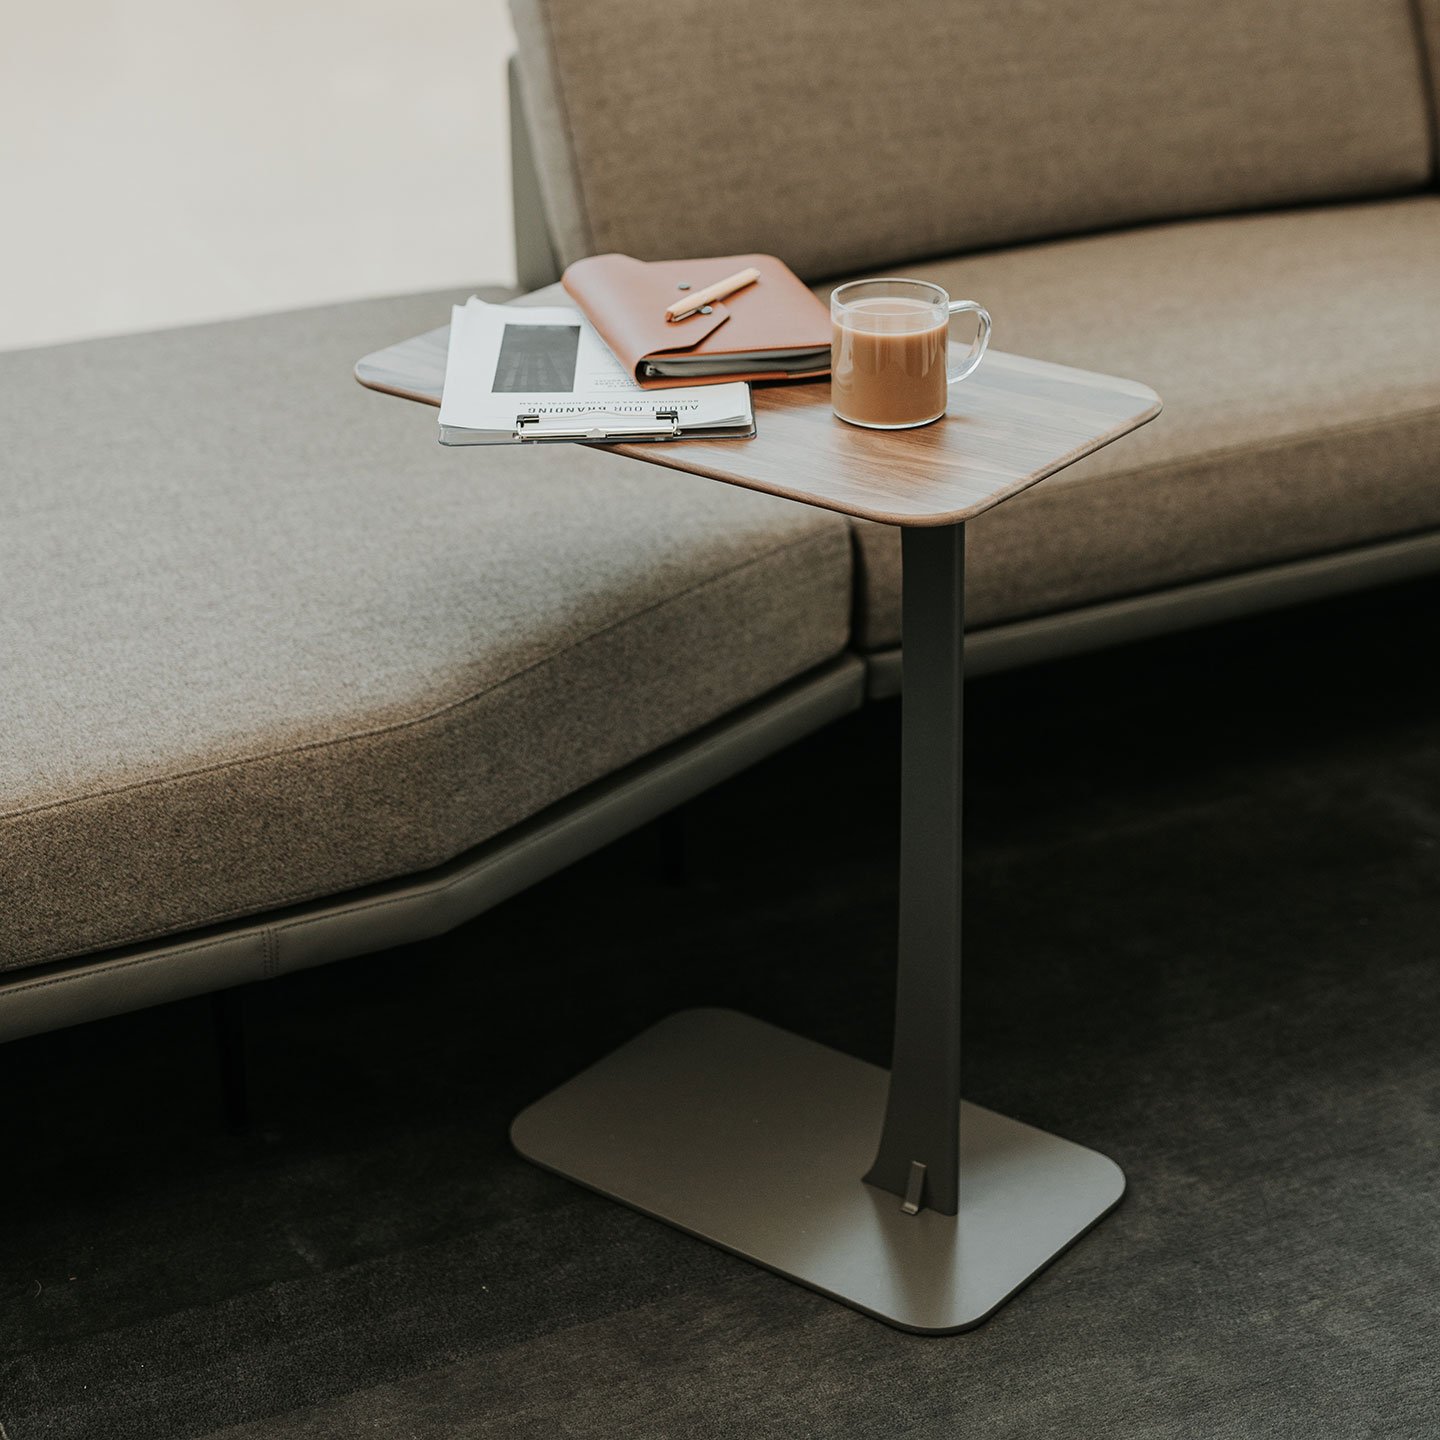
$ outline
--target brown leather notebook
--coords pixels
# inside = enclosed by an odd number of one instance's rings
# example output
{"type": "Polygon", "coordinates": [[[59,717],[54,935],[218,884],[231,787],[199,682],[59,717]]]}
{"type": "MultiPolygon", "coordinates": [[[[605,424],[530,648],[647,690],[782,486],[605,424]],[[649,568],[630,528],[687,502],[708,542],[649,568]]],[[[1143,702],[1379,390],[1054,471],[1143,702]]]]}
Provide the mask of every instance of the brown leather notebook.
{"type": "Polygon", "coordinates": [[[831,324],[827,308],[780,259],[766,255],[743,255],[647,263],[622,254],[606,254],[575,261],[564,272],[561,282],[621,362],[632,371],[644,389],[742,380],[761,381],[824,376],[830,369],[831,324]],[[749,267],[759,270],[761,279],[710,307],[711,312],[670,322],[665,308],[685,295],[682,285],[696,291],[749,267]]]}

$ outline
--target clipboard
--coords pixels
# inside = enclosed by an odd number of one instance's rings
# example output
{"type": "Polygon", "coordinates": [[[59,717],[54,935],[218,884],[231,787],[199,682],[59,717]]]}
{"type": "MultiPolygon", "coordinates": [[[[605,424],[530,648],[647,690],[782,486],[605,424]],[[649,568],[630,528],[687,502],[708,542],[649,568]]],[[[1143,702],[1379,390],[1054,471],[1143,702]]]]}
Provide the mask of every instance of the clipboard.
{"type": "MultiPolygon", "coordinates": [[[[599,444],[641,440],[662,442],[692,438],[751,438],[756,434],[753,413],[748,424],[726,428],[710,426],[687,432],[661,392],[654,395],[653,405],[634,416],[620,416],[612,412],[588,411],[558,420],[518,412],[511,435],[492,440],[441,439],[443,444],[512,443],[529,444],[559,442],[599,444]]],[[[450,327],[446,325],[363,356],[353,368],[356,381],[368,388],[439,408],[444,387],[450,327]]]]}

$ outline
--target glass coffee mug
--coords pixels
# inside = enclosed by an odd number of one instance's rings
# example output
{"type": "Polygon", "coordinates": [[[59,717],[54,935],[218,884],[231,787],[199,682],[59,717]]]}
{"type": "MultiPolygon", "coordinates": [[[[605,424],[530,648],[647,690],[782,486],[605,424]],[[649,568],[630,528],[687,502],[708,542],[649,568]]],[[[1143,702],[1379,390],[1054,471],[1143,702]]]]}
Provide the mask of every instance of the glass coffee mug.
{"type": "Polygon", "coordinates": [[[989,312],[972,300],[952,301],[940,286],[920,280],[879,278],[846,283],[833,290],[830,296],[832,324],[832,408],[838,417],[854,425],[879,429],[913,428],[931,423],[945,414],[948,387],[972,373],[985,355],[991,329],[989,312]],[[947,374],[949,317],[973,311],[979,320],[978,333],[957,373],[947,374]]]}

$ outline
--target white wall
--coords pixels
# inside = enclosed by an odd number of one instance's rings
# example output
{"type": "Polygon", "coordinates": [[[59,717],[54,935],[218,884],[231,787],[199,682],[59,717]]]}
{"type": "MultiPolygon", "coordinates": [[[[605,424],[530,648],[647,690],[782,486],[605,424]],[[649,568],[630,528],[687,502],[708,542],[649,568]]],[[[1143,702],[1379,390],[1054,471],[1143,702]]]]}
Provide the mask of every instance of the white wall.
{"type": "Polygon", "coordinates": [[[392,292],[513,280],[504,66],[513,43],[503,0],[55,0],[6,7],[0,71],[0,349],[392,292]]]}

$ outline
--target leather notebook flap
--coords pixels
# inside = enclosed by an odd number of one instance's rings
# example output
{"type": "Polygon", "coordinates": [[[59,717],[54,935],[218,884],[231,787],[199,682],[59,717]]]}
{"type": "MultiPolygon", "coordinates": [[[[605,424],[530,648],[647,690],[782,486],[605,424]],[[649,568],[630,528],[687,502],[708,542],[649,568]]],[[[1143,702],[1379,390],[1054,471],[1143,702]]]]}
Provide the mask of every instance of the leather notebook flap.
{"type": "Polygon", "coordinates": [[[698,313],[679,321],[668,321],[663,312],[665,307],[681,295],[659,292],[653,299],[654,314],[649,313],[653,302],[646,301],[646,314],[634,316],[633,334],[638,338],[643,337],[643,346],[638,353],[643,357],[661,354],[688,353],[700,346],[731,318],[733,312],[723,302],[712,302],[710,315],[698,313]]]}
{"type": "MultiPolygon", "coordinates": [[[[684,260],[644,262],[617,253],[575,261],[562,276],[564,287],[580,305],[617,357],[635,373],[646,360],[655,357],[689,355],[720,357],[829,348],[830,322],[827,309],[782,262],[770,255],[737,255],[684,260]],[[665,309],[688,290],[697,290],[751,266],[760,271],[760,280],[713,305],[710,315],[697,314],[676,323],[666,319],[665,309]]],[[[783,375],[784,367],[770,363],[761,367],[766,374],[783,375]]]]}

